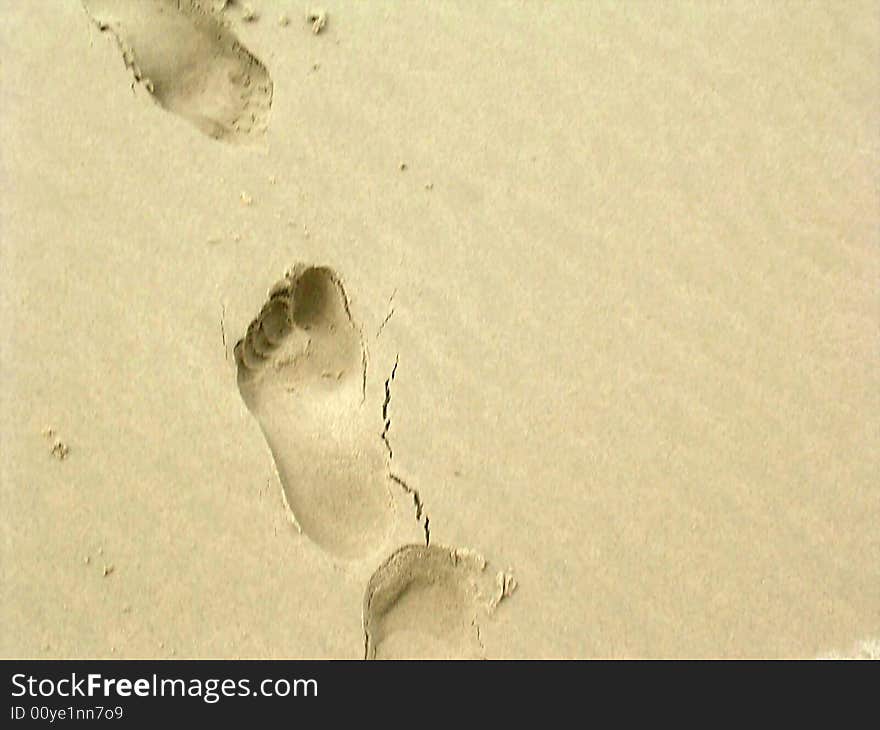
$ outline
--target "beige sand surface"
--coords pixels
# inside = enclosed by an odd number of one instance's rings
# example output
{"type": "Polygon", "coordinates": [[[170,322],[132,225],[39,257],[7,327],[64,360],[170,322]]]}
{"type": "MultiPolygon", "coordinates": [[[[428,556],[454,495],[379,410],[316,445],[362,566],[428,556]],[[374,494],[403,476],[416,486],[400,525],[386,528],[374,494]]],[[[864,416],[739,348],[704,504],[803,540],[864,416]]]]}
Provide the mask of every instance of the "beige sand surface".
{"type": "Polygon", "coordinates": [[[0,655],[70,657],[289,657],[436,656],[535,657],[875,655],[880,629],[880,300],[880,9],[876,2],[324,2],[320,14],[297,2],[211,3],[194,15],[187,0],[87,0],[0,0],[0,235],[2,521],[0,655]]]}

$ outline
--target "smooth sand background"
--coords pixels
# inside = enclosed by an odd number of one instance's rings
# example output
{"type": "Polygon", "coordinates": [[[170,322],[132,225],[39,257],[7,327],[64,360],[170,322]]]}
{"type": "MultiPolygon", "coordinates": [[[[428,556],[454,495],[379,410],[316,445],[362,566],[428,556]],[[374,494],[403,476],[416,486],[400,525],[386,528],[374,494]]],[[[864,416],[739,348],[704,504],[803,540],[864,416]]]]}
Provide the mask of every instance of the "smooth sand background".
{"type": "Polygon", "coordinates": [[[290,526],[266,441],[237,391],[231,347],[263,304],[267,288],[297,261],[333,266],[342,278],[369,351],[369,387],[379,429],[382,384],[399,357],[391,406],[394,469],[419,489],[430,515],[432,542],[473,548],[518,578],[518,591],[481,628],[488,657],[687,656],[816,656],[880,634],[880,381],[878,366],[880,12],[876,3],[412,3],[324,2],[331,22],[314,36],[298,3],[254,1],[261,18],[245,25],[229,14],[233,29],[272,74],[275,98],[263,148],[218,143],[160,107],[133,81],[114,41],[91,23],[77,0],[22,2],[0,2],[0,150],[2,154],[2,656],[361,657],[361,603],[371,568],[335,561],[290,526]],[[71,448],[66,460],[52,458],[46,426],[71,448]]]}

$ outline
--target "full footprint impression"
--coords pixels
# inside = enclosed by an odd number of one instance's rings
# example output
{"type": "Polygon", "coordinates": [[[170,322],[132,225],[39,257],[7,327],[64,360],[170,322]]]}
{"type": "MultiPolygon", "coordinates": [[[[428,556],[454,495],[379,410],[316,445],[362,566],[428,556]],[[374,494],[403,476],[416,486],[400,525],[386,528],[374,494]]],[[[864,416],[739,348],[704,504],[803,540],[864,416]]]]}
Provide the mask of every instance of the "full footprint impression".
{"type": "Polygon", "coordinates": [[[394,552],[374,573],[366,589],[363,607],[366,659],[439,658],[482,658],[483,650],[480,634],[480,620],[492,614],[502,600],[511,594],[517,585],[510,573],[498,572],[492,587],[485,574],[486,560],[473,551],[438,546],[407,545],[394,552]]]}
{"type": "Polygon", "coordinates": [[[86,12],[100,30],[112,33],[121,49],[124,61],[133,72],[136,81],[142,84],[161,107],[187,120],[209,137],[231,143],[250,144],[257,143],[266,132],[273,93],[273,82],[265,67],[208,8],[194,0],[82,0],[86,12]]]}
{"type": "Polygon", "coordinates": [[[339,557],[354,559],[373,553],[385,543],[392,529],[395,515],[381,443],[377,438],[373,414],[363,407],[366,359],[362,338],[352,320],[345,291],[337,275],[330,268],[298,265],[270,290],[268,300],[234,349],[240,394],[258,423],[271,449],[287,503],[302,531],[318,545],[339,557]]]}

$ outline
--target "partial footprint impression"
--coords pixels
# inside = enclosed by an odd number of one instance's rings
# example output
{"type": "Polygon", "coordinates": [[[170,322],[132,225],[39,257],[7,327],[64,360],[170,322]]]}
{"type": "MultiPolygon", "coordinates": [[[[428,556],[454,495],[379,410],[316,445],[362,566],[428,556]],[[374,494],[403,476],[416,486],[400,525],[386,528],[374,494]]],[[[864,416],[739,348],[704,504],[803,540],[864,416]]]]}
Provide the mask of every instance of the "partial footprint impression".
{"type": "Polygon", "coordinates": [[[365,351],[360,333],[352,320],[346,295],[338,277],[330,268],[298,265],[270,290],[267,301],[235,348],[239,390],[246,405],[259,424],[272,453],[288,505],[302,531],[323,548],[343,558],[356,558],[371,554],[384,544],[393,526],[394,511],[384,454],[376,432],[376,414],[364,407],[365,351]]]}
{"type": "Polygon", "coordinates": [[[210,10],[195,0],[82,0],[87,13],[101,30],[112,32],[121,49],[124,61],[132,70],[136,80],[145,87],[161,107],[187,120],[210,137],[232,143],[255,143],[266,132],[273,93],[273,83],[265,67],[210,10]]]}
{"type": "Polygon", "coordinates": [[[515,589],[515,580],[508,574],[500,572],[496,575],[494,589],[490,587],[485,575],[486,561],[476,553],[439,546],[407,545],[396,551],[375,571],[366,589],[363,607],[366,659],[433,658],[481,658],[483,651],[480,634],[480,620],[491,614],[502,600],[515,589]]]}

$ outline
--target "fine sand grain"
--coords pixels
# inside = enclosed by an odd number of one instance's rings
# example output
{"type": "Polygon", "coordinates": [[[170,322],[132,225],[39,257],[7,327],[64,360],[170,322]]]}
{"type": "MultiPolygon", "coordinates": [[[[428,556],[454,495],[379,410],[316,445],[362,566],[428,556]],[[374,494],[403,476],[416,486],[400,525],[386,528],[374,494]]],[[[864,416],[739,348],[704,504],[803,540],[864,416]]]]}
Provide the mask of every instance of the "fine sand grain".
{"type": "Polygon", "coordinates": [[[326,2],[320,7],[270,0],[0,0],[0,256],[2,519],[0,655],[8,657],[876,657],[880,623],[880,9],[876,2],[326,2]]]}

